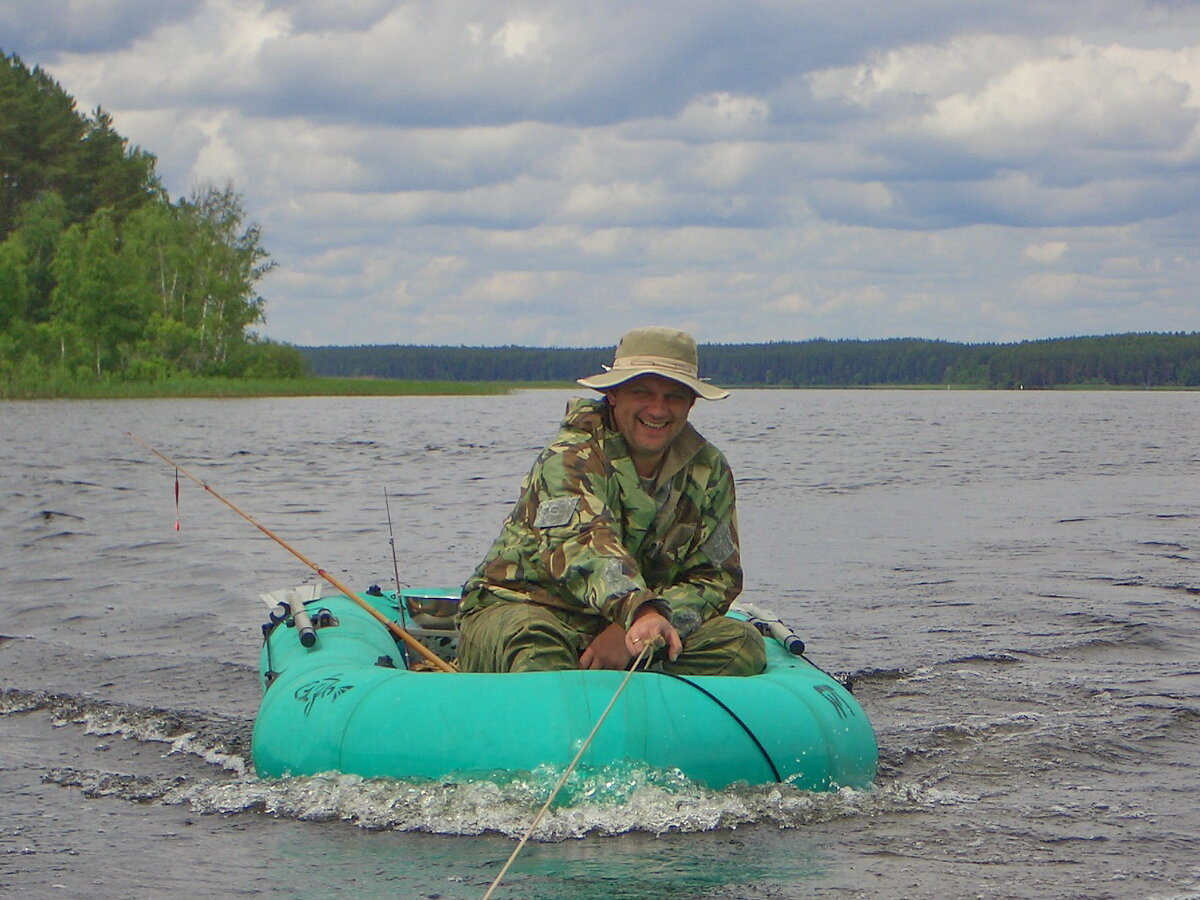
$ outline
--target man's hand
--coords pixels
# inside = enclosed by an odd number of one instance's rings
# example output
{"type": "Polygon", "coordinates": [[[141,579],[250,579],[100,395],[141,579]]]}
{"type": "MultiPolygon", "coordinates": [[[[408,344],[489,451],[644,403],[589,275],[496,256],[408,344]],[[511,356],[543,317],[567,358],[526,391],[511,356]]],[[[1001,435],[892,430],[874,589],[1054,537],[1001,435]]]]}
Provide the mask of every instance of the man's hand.
{"type": "Polygon", "coordinates": [[[580,656],[580,668],[585,669],[626,669],[632,657],[626,648],[625,629],[616,623],[612,623],[597,635],[580,656]]]}
{"type": "Polygon", "coordinates": [[[636,657],[649,645],[666,646],[669,660],[675,662],[682,650],[682,643],[677,633],[668,620],[664,617],[650,604],[644,604],[635,614],[634,620],[625,635],[625,648],[631,657],[636,657]]]}
{"type": "Polygon", "coordinates": [[[630,661],[640,655],[647,646],[666,646],[670,661],[675,661],[682,649],[682,643],[677,633],[666,618],[650,605],[644,605],[637,612],[633,623],[628,632],[615,622],[611,624],[598,634],[580,656],[580,668],[585,669],[627,669],[630,661]]]}

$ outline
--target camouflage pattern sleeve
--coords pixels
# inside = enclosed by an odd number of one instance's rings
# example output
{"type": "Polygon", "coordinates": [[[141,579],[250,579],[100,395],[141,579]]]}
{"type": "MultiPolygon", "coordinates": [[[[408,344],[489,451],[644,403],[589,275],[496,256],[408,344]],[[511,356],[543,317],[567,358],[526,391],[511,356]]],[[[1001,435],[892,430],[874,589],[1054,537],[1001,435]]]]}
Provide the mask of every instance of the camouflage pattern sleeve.
{"type": "Polygon", "coordinates": [[[682,638],[686,638],[704,621],[724,614],[741,591],[743,583],[737,522],[734,477],[723,455],[710,447],[709,459],[692,467],[689,486],[698,515],[698,525],[686,547],[675,561],[669,583],[662,588],[661,594],[672,610],[671,622],[682,638]]]}

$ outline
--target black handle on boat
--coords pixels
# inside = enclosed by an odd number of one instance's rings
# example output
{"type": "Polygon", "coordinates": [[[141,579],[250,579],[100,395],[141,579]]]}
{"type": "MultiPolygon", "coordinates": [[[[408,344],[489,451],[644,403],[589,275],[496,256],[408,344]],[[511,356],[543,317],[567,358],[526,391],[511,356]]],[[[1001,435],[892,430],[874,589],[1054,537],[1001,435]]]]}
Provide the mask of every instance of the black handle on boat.
{"type": "Polygon", "coordinates": [[[805,645],[802,639],[792,636],[785,645],[787,650],[794,655],[803,655],[805,650],[805,645]]]}

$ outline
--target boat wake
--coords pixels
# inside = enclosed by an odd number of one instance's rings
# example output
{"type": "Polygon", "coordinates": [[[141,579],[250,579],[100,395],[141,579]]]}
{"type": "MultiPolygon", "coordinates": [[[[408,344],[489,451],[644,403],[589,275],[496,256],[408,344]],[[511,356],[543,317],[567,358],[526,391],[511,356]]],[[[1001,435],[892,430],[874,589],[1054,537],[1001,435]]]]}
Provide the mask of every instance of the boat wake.
{"type": "MultiPolygon", "coordinates": [[[[197,813],[228,816],[247,814],[316,822],[342,822],[366,829],[457,835],[500,834],[515,838],[523,834],[562,773],[550,767],[507,781],[418,782],[337,774],[265,780],[249,775],[234,779],[159,778],[64,768],[47,771],[42,780],[81,790],[87,797],[115,797],[138,803],[186,804],[197,813]]],[[[606,836],[638,832],[653,834],[709,832],[762,824],[794,829],[846,817],[871,815],[898,802],[913,803],[913,798],[891,792],[846,790],[815,793],[796,790],[786,785],[736,786],[712,792],[675,774],[623,766],[574,774],[531,837],[538,842],[556,842],[593,835],[606,836]]]]}
{"type": "Polygon", "coordinates": [[[91,699],[65,694],[9,688],[0,692],[0,716],[39,712],[46,713],[55,727],[81,726],[85,735],[124,738],[141,742],[171,744],[168,754],[188,754],[235,773],[245,773],[252,726],[250,722],[207,714],[173,711],[91,699]]]}
{"type": "MultiPolygon", "coordinates": [[[[312,822],[342,822],[365,829],[460,835],[499,834],[521,836],[562,775],[563,767],[544,766],[527,773],[492,773],[452,780],[369,778],[334,773],[277,779],[258,779],[249,763],[250,721],[203,713],[142,707],[50,692],[10,689],[0,692],[0,718],[32,739],[41,736],[63,750],[57,758],[30,758],[24,762],[42,782],[74,789],[91,798],[112,798],[142,804],[186,805],[201,815],[258,815],[312,822]]],[[[761,824],[793,829],[842,818],[877,814],[881,809],[921,802],[899,790],[881,789],[808,792],[787,784],[735,785],[715,792],[687,779],[678,771],[623,763],[574,771],[531,839],[542,842],[556,842],[594,835],[692,833],[734,829],[761,824]]]]}

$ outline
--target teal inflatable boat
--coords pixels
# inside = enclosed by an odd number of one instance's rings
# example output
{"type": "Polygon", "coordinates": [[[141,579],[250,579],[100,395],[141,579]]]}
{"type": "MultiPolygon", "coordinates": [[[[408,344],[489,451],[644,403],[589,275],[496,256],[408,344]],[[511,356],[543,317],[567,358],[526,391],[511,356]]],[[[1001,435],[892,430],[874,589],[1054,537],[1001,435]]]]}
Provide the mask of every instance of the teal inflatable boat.
{"type": "MultiPolygon", "coordinates": [[[[298,617],[279,612],[265,627],[259,670],[264,694],[253,732],[252,757],[257,774],[266,778],[336,772],[358,775],[440,780],[503,777],[544,766],[567,767],[627,674],[603,670],[508,674],[473,674],[426,671],[378,620],[344,595],[307,601],[298,617]]],[[[735,608],[729,614],[753,620],[766,635],[768,668],[754,677],[676,676],[654,671],[635,672],[578,764],[583,768],[629,763],[680,771],[688,778],[717,790],[735,783],[785,782],[805,791],[868,787],[876,774],[876,736],[858,703],[844,685],[797,653],[804,648],[779,627],[735,608]]],[[[397,622],[440,657],[452,658],[456,643],[452,614],[458,591],[410,589],[397,594],[372,589],[358,599],[397,622]]]]}

